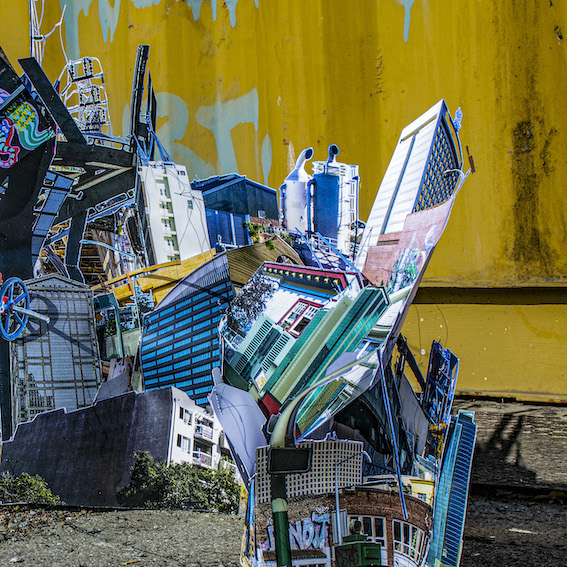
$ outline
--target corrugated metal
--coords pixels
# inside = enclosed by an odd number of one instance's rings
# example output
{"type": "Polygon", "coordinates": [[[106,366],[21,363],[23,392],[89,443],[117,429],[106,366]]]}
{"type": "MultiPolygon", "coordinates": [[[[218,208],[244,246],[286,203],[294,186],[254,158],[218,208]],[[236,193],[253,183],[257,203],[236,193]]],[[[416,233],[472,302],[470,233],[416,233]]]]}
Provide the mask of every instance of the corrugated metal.
{"type": "Polygon", "coordinates": [[[428,565],[436,565],[437,559],[442,566],[458,567],[460,558],[467,504],[472,465],[472,460],[476,435],[476,425],[473,420],[474,413],[461,410],[458,415],[452,417],[447,436],[447,441],[436,498],[434,510],[434,519],[433,538],[428,556],[428,565]]]}
{"type": "Polygon", "coordinates": [[[227,251],[227,256],[229,265],[231,281],[236,285],[243,286],[250,278],[260,266],[264,262],[272,262],[277,260],[280,256],[284,256],[290,259],[296,264],[303,265],[297,253],[281,239],[276,237],[271,240],[273,244],[273,249],[264,243],[259,243],[249,246],[227,251]]]}

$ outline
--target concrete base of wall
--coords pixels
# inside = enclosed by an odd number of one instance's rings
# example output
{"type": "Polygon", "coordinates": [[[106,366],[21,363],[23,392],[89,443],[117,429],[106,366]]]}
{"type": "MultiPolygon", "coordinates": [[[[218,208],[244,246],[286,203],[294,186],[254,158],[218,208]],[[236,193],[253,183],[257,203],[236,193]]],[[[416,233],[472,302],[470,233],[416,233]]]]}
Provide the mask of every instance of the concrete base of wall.
{"type": "Polygon", "coordinates": [[[57,410],[37,415],[33,421],[19,424],[13,438],[2,445],[1,470],[17,475],[25,472],[32,475],[39,475],[46,481],[53,492],[69,505],[119,506],[114,493],[129,482],[135,452],[139,450],[148,451],[156,460],[165,461],[167,457],[172,417],[172,393],[170,388],[141,393],[131,392],[116,397],[103,400],[90,407],[70,412],[57,410]]]}

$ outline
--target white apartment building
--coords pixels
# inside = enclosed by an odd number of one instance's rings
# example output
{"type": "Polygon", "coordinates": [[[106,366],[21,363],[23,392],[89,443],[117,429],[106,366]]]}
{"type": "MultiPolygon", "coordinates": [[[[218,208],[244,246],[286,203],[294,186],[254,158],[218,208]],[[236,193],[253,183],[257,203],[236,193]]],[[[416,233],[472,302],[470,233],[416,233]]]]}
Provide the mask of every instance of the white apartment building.
{"type": "Polygon", "coordinates": [[[149,162],[140,168],[139,172],[143,193],[147,225],[156,264],[177,260],[184,260],[210,249],[204,202],[201,191],[193,191],[185,166],[166,162],[149,162]]]}
{"type": "Polygon", "coordinates": [[[176,388],[172,388],[172,395],[173,399],[171,433],[169,440],[169,448],[167,464],[188,462],[195,466],[212,469],[217,469],[221,467],[227,467],[233,469],[238,479],[235,465],[223,459],[223,455],[230,456],[230,451],[224,433],[216,416],[195,403],[186,393],[176,388]]]}

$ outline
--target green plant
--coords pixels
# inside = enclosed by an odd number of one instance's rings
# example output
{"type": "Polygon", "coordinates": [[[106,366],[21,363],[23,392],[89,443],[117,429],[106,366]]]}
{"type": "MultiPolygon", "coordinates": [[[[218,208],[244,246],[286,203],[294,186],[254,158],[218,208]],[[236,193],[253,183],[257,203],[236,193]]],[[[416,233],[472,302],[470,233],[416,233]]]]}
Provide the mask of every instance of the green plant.
{"type": "Polygon", "coordinates": [[[257,224],[246,221],[243,224],[244,227],[248,229],[250,237],[253,243],[254,242],[258,242],[259,240],[259,236],[261,225],[257,224]]]}
{"type": "Polygon", "coordinates": [[[234,474],[231,469],[223,469],[215,471],[202,470],[204,483],[209,500],[210,507],[219,512],[236,514],[238,509],[240,494],[240,489],[239,484],[235,481],[234,474]]]}
{"type": "Polygon", "coordinates": [[[187,463],[173,464],[168,467],[162,462],[156,462],[148,452],[137,452],[129,484],[117,492],[116,496],[119,503],[124,506],[152,508],[185,509],[208,509],[228,513],[237,513],[239,500],[239,488],[231,471],[216,471],[194,467],[187,463]]]}
{"type": "Polygon", "coordinates": [[[39,475],[33,476],[26,473],[15,476],[8,472],[4,472],[0,477],[0,501],[4,503],[11,502],[24,502],[34,504],[42,504],[57,505],[61,503],[60,498],[52,493],[47,484],[39,475]]]}
{"type": "Polygon", "coordinates": [[[288,233],[283,231],[279,233],[279,237],[285,241],[291,246],[293,245],[294,241],[293,237],[288,233]]]}

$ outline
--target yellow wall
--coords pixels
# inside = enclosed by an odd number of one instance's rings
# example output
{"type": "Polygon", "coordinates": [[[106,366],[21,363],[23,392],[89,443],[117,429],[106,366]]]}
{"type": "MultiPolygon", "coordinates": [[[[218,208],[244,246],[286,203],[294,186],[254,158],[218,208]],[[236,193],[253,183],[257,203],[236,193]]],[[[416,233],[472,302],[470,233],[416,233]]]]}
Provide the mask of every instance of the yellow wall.
{"type": "MultiPolygon", "coordinates": [[[[339,144],[341,161],[361,165],[361,217],[366,217],[402,127],[443,97],[453,113],[459,105],[464,113],[461,138],[474,157],[477,172],[468,179],[426,275],[425,285],[437,289],[435,301],[442,307],[451,330],[449,345],[462,360],[460,387],[466,390],[511,391],[528,400],[541,391],[560,395],[567,390],[560,345],[566,329],[554,327],[554,312],[561,313],[565,306],[487,305],[472,304],[467,288],[565,286],[567,271],[567,255],[564,251],[567,199],[561,180],[567,177],[567,114],[563,109],[567,82],[563,33],[567,33],[567,4],[558,1],[526,0],[435,2],[424,0],[129,0],[63,0],[50,2],[42,31],[48,31],[59,18],[61,6],[67,5],[63,35],[68,56],[97,55],[105,71],[115,134],[124,134],[123,117],[127,115],[136,45],[150,43],[150,67],[160,106],[159,134],[174,159],[186,164],[192,178],[237,170],[254,179],[278,188],[301,149],[313,145],[316,159],[325,159],[328,143],[339,144]],[[510,339],[498,345],[507,356],[484,356],[484,347],[493,352],[495,338],[508,325],[510,339]],[[455,295],[448,304],[443,290],[448,286],[455,295]]],[[[12,60],[28,54],[27,3],[0,0],[1,12],[14,14],[14,25],[4,28],[1,42],[12,60]]],[[[44,65],[51,79],[57,78],[64,62],[56,33],[48,40],[44,65]]],[[[436,306],[417,306],[424,318],[420,336],[435,333],[436,306]]],[[[409,319],[405,330],[413,346],[419,342],[418,329],[409,319]]],[[[514,301],[526,302],[526,295],[514,295],[514,301]]]]}

